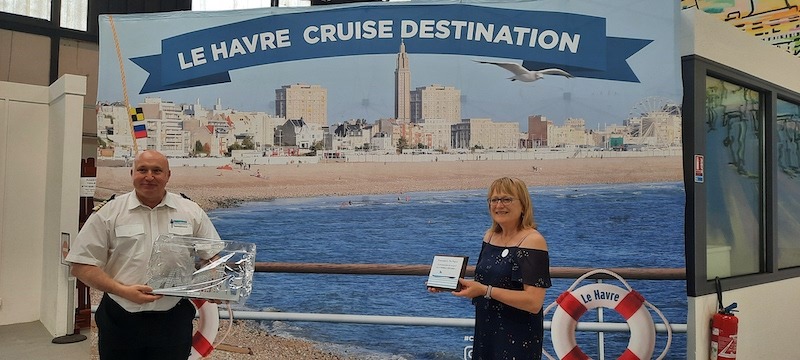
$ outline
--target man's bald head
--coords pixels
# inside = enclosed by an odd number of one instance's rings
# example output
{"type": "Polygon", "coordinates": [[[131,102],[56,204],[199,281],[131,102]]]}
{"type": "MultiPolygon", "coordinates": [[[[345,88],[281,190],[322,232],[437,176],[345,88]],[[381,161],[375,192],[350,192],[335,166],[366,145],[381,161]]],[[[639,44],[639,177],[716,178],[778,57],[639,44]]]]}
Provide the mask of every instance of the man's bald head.
{"type": "Polygon", "coordinates": [[[136,155],[131,173],[136,195],[143,204],[153,208],[159,204],[166,194],[165,187],[171,175],[168,159],[164,155],[157,151],[153,150],[146,150],[136,155]]]}

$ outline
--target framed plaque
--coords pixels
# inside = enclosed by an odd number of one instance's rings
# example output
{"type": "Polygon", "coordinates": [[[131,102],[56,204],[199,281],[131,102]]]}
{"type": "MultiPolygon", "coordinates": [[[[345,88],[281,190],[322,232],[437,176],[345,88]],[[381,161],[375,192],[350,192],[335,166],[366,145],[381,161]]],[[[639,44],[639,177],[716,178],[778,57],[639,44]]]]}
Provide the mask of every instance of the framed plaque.
{"type": "Polygon", "coordinates": [[[433,261],[426,286],[443,290],[460,291],[460,286],[458,279],[464,277],[467,268],[468,256],[441,255],[435,255],[433,261]]]}

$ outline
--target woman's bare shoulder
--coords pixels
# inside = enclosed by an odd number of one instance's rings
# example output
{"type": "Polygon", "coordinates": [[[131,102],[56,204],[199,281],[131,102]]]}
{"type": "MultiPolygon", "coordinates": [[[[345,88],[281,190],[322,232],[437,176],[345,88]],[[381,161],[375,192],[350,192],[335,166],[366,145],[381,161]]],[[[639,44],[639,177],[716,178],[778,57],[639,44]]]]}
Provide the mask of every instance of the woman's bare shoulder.
{"type": "Polygon", "coordinates": [[[537,249],[540,250],[547,251],[547,245],[546,241],[542,235],[538,231],[534,229],[528,229],[524,238],[520,245],[521,248],[537,249]]]}
{"type": "Polygon", "coordinates": [[[485,232],[483,238],[483,242],[489,243],[494,234],[491,230],[485,232]]]}

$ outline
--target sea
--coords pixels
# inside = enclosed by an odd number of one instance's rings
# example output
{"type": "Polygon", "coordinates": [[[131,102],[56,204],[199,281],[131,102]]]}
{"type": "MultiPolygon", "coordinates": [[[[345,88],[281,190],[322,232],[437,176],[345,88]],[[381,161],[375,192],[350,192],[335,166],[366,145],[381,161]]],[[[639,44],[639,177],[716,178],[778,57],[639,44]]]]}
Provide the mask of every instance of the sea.
{"type": "MultiPolygon", "coordinates": [[[[275,199],[271,201],[245,203],[238,207],[212,210],[209,214],[223,239],[256,243],[258,262],[389,264],[429,265],[436,254],[469,255],[469,265],[476,264],[484,232],[491,224],[484,189],[370,195],[275,199]]],[[[605,184],[530,188],[538,228],[548,242],[551,267],[606,267],[684,268],[684,213],[685,195],[683,183],[665,183],[605,184]]],[[[243,306],[246,310],[320,313],[465,318],[474,318],[474,308],[468,300],[445,293],[428,293],[425,286],[426,276],[352,275],[255,273],[252,293],[243,306]]],[[[356,359],[470,359],[472,328],[264,321],[259,325],[275,334],[312,341],[324,349],[339,352],[356,359]]],[[[663,314],[668,322],[685,324],[687,319],[686,284],[684,280],[629,280],[628,284],[663,314]]],[[[686,334],[656,333],[655,358],[668,346],[665,359],[684,359],[686,355],[686,334]]],[[[605,332],[605,357],[616,358],[626,349],[629,339],[629,332],[605,332]]],[[[592,358],[599,358],[596,333],[579,331],[577,341],[582,350],[592,358]]],[[[575,279],[553,279],[553,286],[546,292],[545,307],[573,284],[575,279]]],[[[613,309],[605,309],[604,322],[624,322],[613,309]]],[[[553,354],[549,332],[545,331],[544,349],[553,354]]],[[[580,321],[596,321],[595,311],[588,311],[580,321]]],[[[656,312],[650,311],[656,324],[663,322],[656,312]]],[[[610,284],[625,287],[620,281],[608,280],[610,284]]],[[[544,318],[551,321],[552,311],[544,318]]],[[[593,283],[587,280],[577,286],[593,283]]]]}

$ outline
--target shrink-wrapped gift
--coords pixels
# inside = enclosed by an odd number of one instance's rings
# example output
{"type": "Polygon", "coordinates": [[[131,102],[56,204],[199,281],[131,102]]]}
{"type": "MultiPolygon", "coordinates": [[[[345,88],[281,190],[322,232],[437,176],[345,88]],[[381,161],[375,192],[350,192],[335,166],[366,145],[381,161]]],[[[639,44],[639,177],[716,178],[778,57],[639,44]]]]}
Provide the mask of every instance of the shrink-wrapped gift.
{"type": "Polygon", "coordinates": [[[159,236],[154,244],[149,266],[147,284],[153,288],[155,294],[196,298],[223,300],[243,304],[251,293],[256,251],[255,244],[251,243],[214,239],[209,239],[167,234],[159,236]]]}

